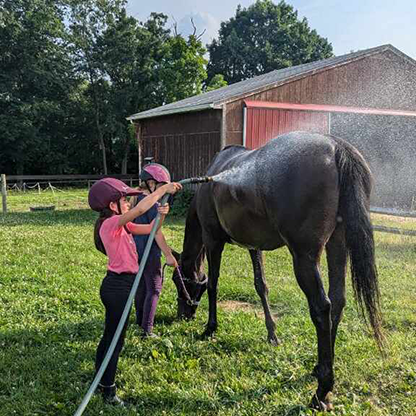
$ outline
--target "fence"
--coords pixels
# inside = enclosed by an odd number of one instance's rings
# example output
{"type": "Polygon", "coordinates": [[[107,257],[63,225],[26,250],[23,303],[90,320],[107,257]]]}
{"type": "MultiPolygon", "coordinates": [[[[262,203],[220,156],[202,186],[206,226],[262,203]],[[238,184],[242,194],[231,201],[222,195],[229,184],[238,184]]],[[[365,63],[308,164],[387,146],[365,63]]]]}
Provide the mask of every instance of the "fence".
{"type": "Polygon", "coordinates": [[[1,173],[2,212],[6,214],[8,210],[7,203],[7,189],[25,192],[31,190],[36,190],[39,194],[43,191],[50,190],[54,193],[61,190],[54,185],[73,186],[87,185],[89,189],[93,183],[103,178],[110,177],[119,179],[127,183],[131,186],[140,181],[136,175],[125,175],[121,174],[109,175],[13,175],[7,176],[1,173]]]}
{"type": "Polygon", "coordinates": [[[6,176],[5,174],[1,174],[1,185],[2,201],[2,205],[3,213],[7,213],[7,187],[6,176]]]}
{"type": "MultiPolygon", "coordinates": [[[[73,183],[78,184],[87,184],[89,189],[90,185],[98,180],[110,176],[106,175],[42,175],[20,176],[8,176],[1,174],[1,188],[3,213],[7,213],[7,189],[13,189],[24,192],[27,190],[34,189],[40,193],[45,190],[50,190],[53,192],[60,191],[56,186],[52,185],[73,183]]],[[[392,216],[416,218],[416,211],[403,211],[394,209],[375,207],[371,207],[370,212],[375,213],[392,216]]],[[[397,228],[374,225],[373,229],[376,231],[405,235],[416,236],[416,231],[397,228]]],[[[136,176],[128,175],[113,175],[110,177],[114,177],[128,183],[133,187],[133,183],[139,181],[136,176]]]]}
{"type": "Polygon", "coordinates": [[[138,182],[138,175],[118,174],[114,175],[8,175],[6,178],[10,188],[21,190],[31,189],[31,188],[44,185],[69,184],[76,185],[87,184],[89,188],[95,181],[108,177],[116,178],[133,185],[134,182],[138,182]]]}

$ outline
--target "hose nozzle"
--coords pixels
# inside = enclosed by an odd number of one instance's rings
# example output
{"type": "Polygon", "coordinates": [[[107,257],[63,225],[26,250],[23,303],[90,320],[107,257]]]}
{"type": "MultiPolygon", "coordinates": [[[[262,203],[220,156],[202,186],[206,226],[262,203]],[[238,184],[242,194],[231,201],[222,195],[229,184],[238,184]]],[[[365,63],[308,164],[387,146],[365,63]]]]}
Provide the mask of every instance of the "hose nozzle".
{"type": "Polygon", "coordinates": [[[178,182],[183,185],[192,184],[196,184],[209,182],[213,180],[213,178],[209,176],[204,176],[206,177],[196,177],[185,179],[178,182]]]}

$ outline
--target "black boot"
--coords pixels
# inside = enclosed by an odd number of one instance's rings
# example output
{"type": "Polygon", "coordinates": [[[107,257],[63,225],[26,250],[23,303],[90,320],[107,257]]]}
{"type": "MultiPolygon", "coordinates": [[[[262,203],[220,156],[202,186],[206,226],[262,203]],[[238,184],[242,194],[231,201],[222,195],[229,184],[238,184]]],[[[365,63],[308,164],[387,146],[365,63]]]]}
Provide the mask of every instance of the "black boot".
{"type": "Polygon", "coordinates": [[[103,398],[106,403],[117,406],[124,407],[125,403],[117,396],[116,391],[116,385],[114,384],[111,386],[103,386],[99,383],[98,388],[98,389],[102,395],[103,398]]]}

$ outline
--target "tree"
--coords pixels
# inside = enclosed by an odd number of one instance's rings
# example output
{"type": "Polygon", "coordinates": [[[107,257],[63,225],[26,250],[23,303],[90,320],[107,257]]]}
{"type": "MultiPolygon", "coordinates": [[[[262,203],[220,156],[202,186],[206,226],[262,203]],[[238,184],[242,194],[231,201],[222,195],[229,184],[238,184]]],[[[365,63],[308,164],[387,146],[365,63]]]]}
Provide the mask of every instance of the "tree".
{"type": "Polygon", "coordinates": [[[139,23],[133,17],[129,17],[124,11],[110,24],[97,44],[98,48],[99,59],[111,85],[110,101],[112,106],[113,128],[111,141],[117,154],[122,158],[121,169],[123,173],[127,172],[127,164],[130,150],[134,141],[134,137],[126,122],[126,117],[134,113],[142,111],[197,94],[202,91],[202,84],[206,77],[204,53],[206,52],[197,36],[193,34],[186,39],[176,33],[172,33],[165,28],[167,16],[153,12],[145,23],[139,23]]]}
{"type": "Polygon", "coordinates": [[[204,55],[206,51],[196,34],[185,38],[166,28],[167,16],[155,13],[143,24],[127,14],[125,8],[126,0],[0,0],[0,138],[2,147],[0,153],[0,171],[8,173],[106,173],[120,171],[126,174],[131,151],[135,146],[134,131],[125,118],[129,115],[200,93],[206,76],[204,55]],[[101,162],[91,155],[101,153],[101,162]]]}
{"type": "Polygon", "coordinates": [[[72,67],[65,42],[65,30],[60,3],[52,0],[16,0],[12,1],[0,1],[0,135],[2,143],[0,166],[3,172],[14,172],[22,174],[26,169],[33,173],[42,171],[47,173],[66,162],[60,150],[63,140],[62,127],[66,114],[65,104],[68,100],[68,95],[76,81],[72,75],[72,67]]]}
{"type": "Polygon", "coordinates": [[[224,80],[224,76],[221,74],[216,74],[204,88],[204,92],[207,92],[221,88],[228,85],[227,81],[224,80]]]}
{"type": "Polygon", "coordinates": [[[190,35],[187,40],[180,35],[174,35],[168,39],[165,49],[165,54],[161,63],[159,74],[159,92],[164,100],[163,104],[181,100],[188,97],[202,93],[202,85],[207,76],[205,68],[206,62],[203,56],[206,51],[201,42],[195,35],[190,35]]]}
{"type": "Polygon", "coordinates": [[[247,8],[242,8],[238,6],[235,17],[221,24],[218,40],[214,39],[208,47],[210,58],[207,69],[209,81],[217,74],[223,74],[226,81],[230,84],[236,82],[278,69],[315,61],[333,56],[331,44],[326,39],[319,36],[316,31],[310,29],[306,18],[299,21],[297,11],[283,0],[277,5],[271,0],[257,0],[256,3],[247,8]]]}
{"type": "Polygon", "coordinates": [[[105,134],[108,129],[108,119],[106,116],[109,112],[109,90],[110,86],[105,73],[104,67],[99,49],[99,44],[105,32],[117,19],[124,11],[125,0],[69,0],[68,18],[70,23],[71,38],[72,44],[72,55],[76,63],[79,76],[84,77],[89,81],[89,91],[92,104],[93,114],[96,130],[96,136],[98,140],[102,156],[102,166],[104,175],[108,173],[107,158],[105,134]],[[107,123],[107,129],[104,127],[107,123]]]}

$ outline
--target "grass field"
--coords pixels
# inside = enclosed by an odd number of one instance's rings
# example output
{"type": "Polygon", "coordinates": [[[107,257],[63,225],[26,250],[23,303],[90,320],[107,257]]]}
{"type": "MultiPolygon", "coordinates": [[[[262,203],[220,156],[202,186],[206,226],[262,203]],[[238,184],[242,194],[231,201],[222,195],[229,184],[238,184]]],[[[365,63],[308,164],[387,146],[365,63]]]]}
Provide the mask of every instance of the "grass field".
{"type": "MultiPolygon", "coordinates": [[[[155,331],[163,336],[160,340],[142,341],[132,319],[121,358],[117,377],[121,396],[133,405],[127,409],[113,409],[95,395],[84,415],[311,415],[307,406],[316,388],[316,380],[310,375],[316,360],[316,335],[309,316],[306,300],[294,280],[289,253],[285,248],[265,255],[267,281],[270,289],[270,300],[277,325],[277,334],[283,343],[278,348],[268,345],[259,299],[254,288],[249,254],[236,246],[226,246],[219,285],[219,330],[214,340],[198,340],[207,318],[207,299],[205,295],[194,322],[176,322],[176,295],[171,278],[167,276],[158,310],[155,331]]],[[[92,381],[95,350],[103,328],[103,309],[98,293],[106,266],[106,258],[93,248],[92,231],[95,214],[86,208],[86,190],[62,193],[12,194],[8,199],[10,213],[0,218],[0,415],[73,415],[92,381]],[[29,212],[29,205],[54,204],[57,209],[52,212],[29,212]]],[[[358,316],[349,283],[348,300],[336,345],[334,402],[336,415],[416,415],[416,238],[376,232],[375,237],[388,348],[386,358],[381,358],[375,344],[358,316]]],[[[166,238],[175,249],[181,250],[184,219],[169,219],[165,227],[166,238]]],[[[405,220],[375,216],[377,224],[416,229],[416,220],[405,220]]],[[[322,270],[326,276],[326,266],[323,260],[322,270]]]]}

